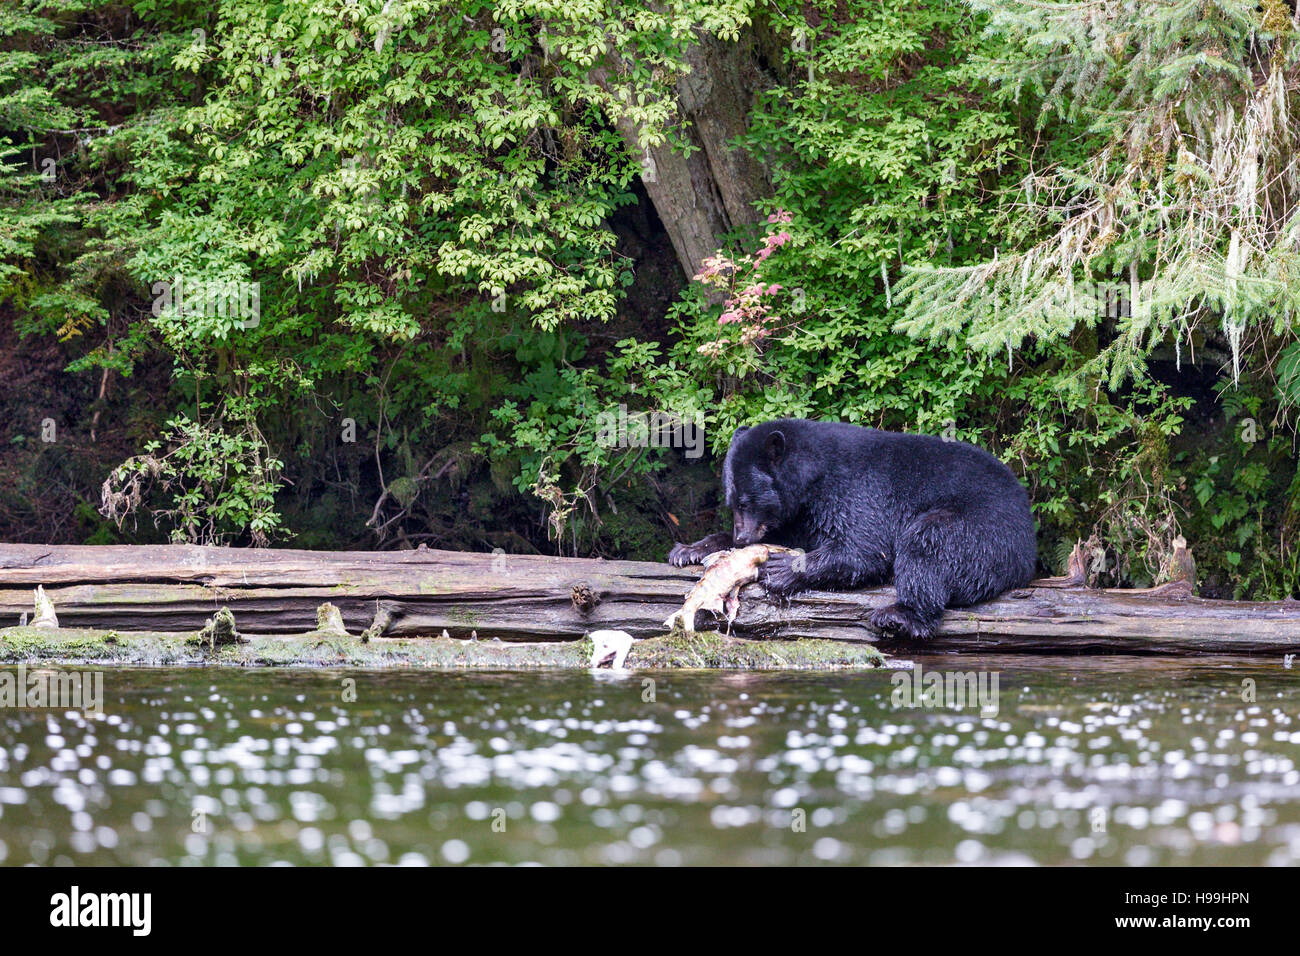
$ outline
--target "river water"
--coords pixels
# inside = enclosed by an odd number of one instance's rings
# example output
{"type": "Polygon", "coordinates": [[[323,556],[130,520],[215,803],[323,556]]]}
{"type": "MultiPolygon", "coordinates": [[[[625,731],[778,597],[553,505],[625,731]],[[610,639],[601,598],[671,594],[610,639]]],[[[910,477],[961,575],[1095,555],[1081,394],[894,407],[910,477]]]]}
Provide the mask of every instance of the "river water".
{"type": "Polygon", "coordinates": [[[0,708],[0,863],[15,864],[755,864],[1295,864],[1300,861],[1300,669],[1280,660],[950,656],[913,659],[921,671],[733,673],[711,671],[418,673],[196,668],[105,670],[102,712],[0,708]],[[905,696],[924,674],[967,670],[982,667],[989,696],[959,709],[905,696]]]}

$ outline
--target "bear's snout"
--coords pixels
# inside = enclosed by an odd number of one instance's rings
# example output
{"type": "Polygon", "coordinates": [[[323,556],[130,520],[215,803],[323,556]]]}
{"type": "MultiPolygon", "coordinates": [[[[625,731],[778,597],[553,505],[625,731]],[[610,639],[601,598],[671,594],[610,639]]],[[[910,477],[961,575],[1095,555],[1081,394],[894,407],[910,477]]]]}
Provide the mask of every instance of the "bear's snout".
{"type": "Polygon", "coordinates": [[[733,534],[733,539],[736,547],[744,547],[761,541],[767,530],[766,524],[737,514],[735,518],[735,526],[733,534]]]}

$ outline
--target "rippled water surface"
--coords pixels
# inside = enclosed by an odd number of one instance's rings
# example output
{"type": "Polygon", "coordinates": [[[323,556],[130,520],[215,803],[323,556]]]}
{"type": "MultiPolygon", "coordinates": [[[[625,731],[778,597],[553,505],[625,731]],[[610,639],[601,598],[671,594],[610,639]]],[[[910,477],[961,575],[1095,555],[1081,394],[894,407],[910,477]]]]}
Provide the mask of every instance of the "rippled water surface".
{"type": "Polygon", "coordinates": [[[892,672],[731,674],[714,672],[420,673],[206,669],[106,671],[102,712],[0,709],[0,861],[6,864],[539,863],[713,864],[1035,862],[1295,864],[1300,858],[1300,672],[1279,660],[936,657],[917,660],[924,671],[998,671],[997,713],[897,705],[892,672]]]}

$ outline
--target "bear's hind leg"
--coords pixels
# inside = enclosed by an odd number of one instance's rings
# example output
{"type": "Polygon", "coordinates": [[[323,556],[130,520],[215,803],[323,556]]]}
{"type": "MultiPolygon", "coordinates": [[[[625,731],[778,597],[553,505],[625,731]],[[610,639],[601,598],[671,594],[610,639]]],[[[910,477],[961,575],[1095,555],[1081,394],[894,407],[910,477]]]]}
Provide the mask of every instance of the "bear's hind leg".
{"type": "Polygon", "coordinates": [[[932,618],[923,617],[919,612],[901,602],[875,609],[869,617],[869,622],[873,628],[889,634],[914,640],[922,640],[932,636],[942,614],[942,610],[932,618]]]}
{"type": "Polygon", "coordinates": [[[956,510],[940,506],[921,514],[901,531],[897,544],[894,565],[896,603],[876,610],[870,617],[870,624],[877,629],[912,639],[925,639],[933,635],[953,594],[953,575],[960,570],[964,550],[969,547],[972,530],[956,510]]]}

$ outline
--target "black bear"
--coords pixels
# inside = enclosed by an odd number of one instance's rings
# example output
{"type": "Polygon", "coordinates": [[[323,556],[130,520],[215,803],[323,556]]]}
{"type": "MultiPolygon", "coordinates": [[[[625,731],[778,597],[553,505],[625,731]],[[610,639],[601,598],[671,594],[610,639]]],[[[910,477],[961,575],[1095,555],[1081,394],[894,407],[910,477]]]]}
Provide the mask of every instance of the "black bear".
{"type": "Polygon", "coordinates": [[[917,639],[932,636],[945,607],[972,605],[1027,583],[1034,575],[1037,557],[1034,523],[1026,490],[1008,467],[989,453],[971,445],[924,435],[896,433],[840,423],[787,419],[736,429],[723,466],[724,500],[734,513],[734,534],[713,534],[692,545],[676,544],[667,559],[676,566],[698,563],[710,552],[762,541],[805,550],[806,554],[773,554],[763,567],[760,579],[771,592],[783,597],[809,588],[858,588],[894,581],[898,601],[873,612],[869,623],[878,629],[917,639]]]}

